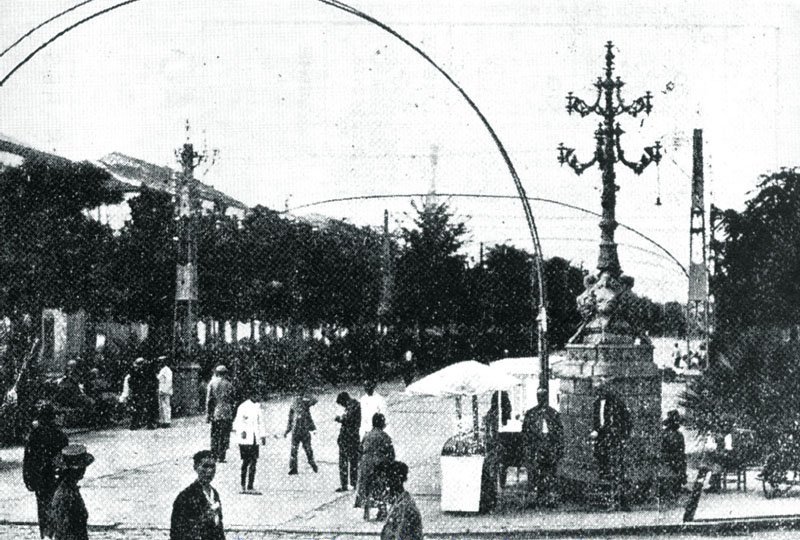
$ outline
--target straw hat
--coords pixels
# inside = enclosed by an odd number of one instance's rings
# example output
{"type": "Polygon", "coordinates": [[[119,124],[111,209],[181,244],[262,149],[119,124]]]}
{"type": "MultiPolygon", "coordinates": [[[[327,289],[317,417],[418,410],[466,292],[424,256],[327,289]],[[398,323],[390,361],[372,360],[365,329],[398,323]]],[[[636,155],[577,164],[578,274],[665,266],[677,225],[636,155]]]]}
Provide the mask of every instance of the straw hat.
{"type": "Polygon", "coordinates": [[[76,444],[66,446],[62,449],[60,454],[56,456],[54,461],[57,469],[70,469],[76,469],[85,468],[96,460],[93,455],[89,453],[84,445],[76,444]]]}

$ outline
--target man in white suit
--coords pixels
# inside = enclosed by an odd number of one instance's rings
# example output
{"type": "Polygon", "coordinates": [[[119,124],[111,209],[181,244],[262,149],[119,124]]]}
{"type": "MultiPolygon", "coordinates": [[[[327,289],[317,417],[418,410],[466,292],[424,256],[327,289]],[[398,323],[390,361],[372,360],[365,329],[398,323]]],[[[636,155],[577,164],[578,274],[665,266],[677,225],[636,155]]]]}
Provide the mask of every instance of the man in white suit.
{"type": "Polygon", "coordinates": [[[158,397],[159,419],[159,427],[166,428],[171,427],[171,398],[173,394],[173,374],[171,369],[168,365],[167,356],[160,356],[157,361],[161,368],[157,376],[158,380],[158,397]]]}
{"type": "Polygon", "coordinates": [[[239,442],[240,455],[242,460],[241,471],[241,484],[242,492],[252,492],[254,488],[254,480],[256,469],[256,465],[259,455],[259,444],[264,445],[266,441],[266,434],[265,419],[260,404],[256,402],[258,395],[256,391],[251,389],[248,394],[248,399],[239,405],[233,424],[233,430],[239,442]]]}

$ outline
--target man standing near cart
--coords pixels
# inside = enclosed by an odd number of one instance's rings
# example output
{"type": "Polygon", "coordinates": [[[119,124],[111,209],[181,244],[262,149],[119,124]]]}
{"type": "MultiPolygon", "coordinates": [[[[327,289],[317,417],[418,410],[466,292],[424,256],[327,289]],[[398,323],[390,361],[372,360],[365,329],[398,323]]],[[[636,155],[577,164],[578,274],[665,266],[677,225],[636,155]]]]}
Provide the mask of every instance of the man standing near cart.
{"type": "Polygon", "coordinates": [[[548,507],[556,506],[558,499],[558,494],[556,488],[556,476],[558,464],[563,454],[563,426],[558,412],[547,403],[548,392],[541,387],[537,391],[537,405],[525,413],[522,430],[524,449],[524,456],[528,478],[528,489],[529,493],[535,490],[535,496],[538,503],[548,507]]]}

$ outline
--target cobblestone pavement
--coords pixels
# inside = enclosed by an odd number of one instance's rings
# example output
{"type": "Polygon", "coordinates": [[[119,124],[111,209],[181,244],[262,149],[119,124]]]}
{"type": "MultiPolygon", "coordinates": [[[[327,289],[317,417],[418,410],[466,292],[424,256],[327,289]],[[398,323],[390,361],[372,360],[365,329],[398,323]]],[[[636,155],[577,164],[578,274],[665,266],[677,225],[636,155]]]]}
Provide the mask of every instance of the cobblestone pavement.
{"type": "MultiPolygon", "coordinates": [[[[295,534],[258,531],[233,531],[226,534],[226,540],[357,540],[363,540],[371,538],[377,538],[377,536],[337,536],[327,535],[315,536],[311,533],[295,534]]],[[[168,540],[170,531],[162,529],[130,529],[116,528],[108,530],[89,530],[89,540],[168,540]]],[[[0,540],[40,540],[38,527],[23,525],[0,525],[0,540]]]]}

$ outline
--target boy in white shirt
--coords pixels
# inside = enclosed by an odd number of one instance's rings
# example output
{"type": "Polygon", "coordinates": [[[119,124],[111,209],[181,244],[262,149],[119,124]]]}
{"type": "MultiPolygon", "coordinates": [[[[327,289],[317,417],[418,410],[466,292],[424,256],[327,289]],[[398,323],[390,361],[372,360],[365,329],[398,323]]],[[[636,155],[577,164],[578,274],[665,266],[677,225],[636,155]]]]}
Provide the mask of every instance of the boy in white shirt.
{"type": "Polygon", "coordinates": [[[239,405],[233,425],[233,430],[238,440],[242,462],[241,469],[241,487],[243,493],[252,492],[254,488],[254,480],[256,469],[256,465],[259,455],[259,441],[263,446],[266,441],[265,419],[260,404],[254,401],[259,394],[252,388],[248,393],[248,399],[239,405]]]}
{"type": "Polygon", "coordinates": [[[372,419],[374,415],[380,413],[388,420],[388,411],[385,399],[381,395],[376,392],[376,384],[374,380],[367,380],[364,384],[365,395],[360,398],[361,416],[360,438],[363,440],[364,435],[372,429],[372,419]]]}

